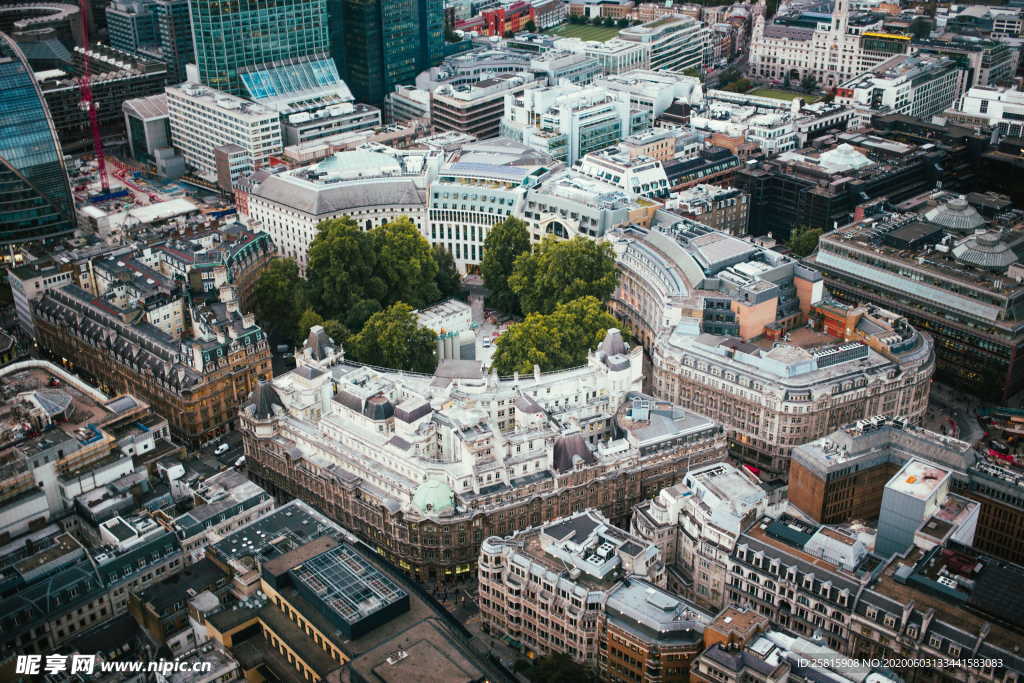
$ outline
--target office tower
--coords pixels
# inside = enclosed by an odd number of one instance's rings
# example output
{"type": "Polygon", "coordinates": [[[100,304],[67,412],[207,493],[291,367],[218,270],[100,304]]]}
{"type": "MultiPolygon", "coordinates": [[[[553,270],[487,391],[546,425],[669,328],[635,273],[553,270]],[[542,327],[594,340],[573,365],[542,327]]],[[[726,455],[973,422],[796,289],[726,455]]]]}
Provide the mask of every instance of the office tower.
{"type": "Polygon", "coordinates": [[[23,53],[9,36],[0,32],[0,244],[10,244],[47,239],[74,231],[74,211],[68,179],[56,133],[41,91],[23,53]]]}
{"type": "MultiPolygon", "coordinates": [[[[223,3],[218,0],[190,0],[195,57],[200,80],[205,85],[236,95],[247,95],[242,76],[264,67],[310,62],[321,64],[327,60],[329,48],[326,0],[280,0],[272,4],[246,0],[235,3],[223,3]]],[[[327,69],[326,65],[315,68],[327,69]]]]}
{"type": "Polygon", "coordinates": [[[168,71],[168,81],[173,84],[185,79],[185,65],[193,61],[194,55],[188,0],[115,0],[106,9],[110,45],[115,48],[136,54],[157,58],[166,63],[168,71]]]}
{"type": "Polygon", "coordinates": [[[331,34],[336,37],[344,34],[344,40],[332,40],[334,58],[357,100],[380,106],[386,96],[397,84],[412,84],[418,73],[441,61],[444,47],[444,25],[442,0],[339,0],[331,5],[331,34]]]}

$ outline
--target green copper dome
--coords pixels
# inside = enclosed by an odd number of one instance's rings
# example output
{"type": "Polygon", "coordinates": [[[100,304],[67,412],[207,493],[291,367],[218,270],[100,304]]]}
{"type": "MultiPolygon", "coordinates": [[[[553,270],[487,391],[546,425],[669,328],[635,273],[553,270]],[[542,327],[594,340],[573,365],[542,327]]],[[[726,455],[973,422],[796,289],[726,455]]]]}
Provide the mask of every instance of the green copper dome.
{"type": "Polygon", "coordinates": [[[454,508],[454,494],[446,483],[436,480],[429,480],[420,485],[414,493],[412,501],[422,514],[429,515],[442,515],[452,512],[454,508]]]}

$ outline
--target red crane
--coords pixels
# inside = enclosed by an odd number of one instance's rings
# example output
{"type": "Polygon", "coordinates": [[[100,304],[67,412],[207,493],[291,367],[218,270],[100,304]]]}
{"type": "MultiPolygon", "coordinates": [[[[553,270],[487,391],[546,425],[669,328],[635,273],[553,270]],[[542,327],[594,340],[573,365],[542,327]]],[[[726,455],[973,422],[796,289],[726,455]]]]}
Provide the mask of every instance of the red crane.
{"type": "Polygon", "coordinates": [[[89,0],[79,0],[83,54],[82,65],[82,74],[80,79],[81,105],[88,115],[93,139],[94,153],[96,158],[102,193],[105,194],[109,192],[109,185],[106,173],[105,157],[95,104],[91,87],[90,54],[89,56],[90,45],[88,29],[88,24],[91,11],[89,0]]]}

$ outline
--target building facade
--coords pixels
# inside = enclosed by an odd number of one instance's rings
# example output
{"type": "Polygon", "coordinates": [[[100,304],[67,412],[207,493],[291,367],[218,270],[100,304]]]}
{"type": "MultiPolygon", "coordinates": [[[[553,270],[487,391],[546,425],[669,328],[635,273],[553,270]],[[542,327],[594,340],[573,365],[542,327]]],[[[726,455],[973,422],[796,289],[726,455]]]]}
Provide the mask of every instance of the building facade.
{"type": "Polygon", "coordinates": [[[678,14],[669,14],[648,22],[623,29],[618,37],[623,40],[650,45],[649,69],[682,73],[692,70],[702,72],[710,65],[712,52],[709,29],[701,22],[689,16],[678,14]]]}
{"type": "Polygon", "coordinates": [[[586,510],[504,538],[488,537],[481,546],[478,575],[482,624],[490,634],[513,639],[537,655],[561,653],[598,670],[607,680],[687,681],[690,663],[703,648],[703,629],[712,616],[664,589],[664,567],[657,548],[610,525],[598,511],[586,510]]]}
{"type": "Polygon", "coordinates": [[[666,203],[666,209],[677,214],[704,224],[729,235],[742,236],[748,234],[749,210],[749,195],[735,188],[698,184],[681,192],[673,193],[666,203]]]}
{"type": "Polygon", "coordinates": [[[0,98],[4,102],[2,126],[9,131],[0,142],[0,180],[4,208],[0,210],[0,239],[4,245],[52,239],[72,233],[75,227],[74,207],[60,143],[43,94],[24,55],[16,43],[5,34],[0,34],[0,98]]]}
{"type": "Polygon", "coordinates": [[[277,112],[269,108],[232,95],[193,83],[186,83],[165,89],[172,144],[183,156],[187,165],[201,178],[214,183],[218,176],[215,150],[223,145],[233,144],[243,149],[249,163],[236,170],[236,178],[268,164],[271,155],[279,154],[283,147],[281,123],[277,112]]]}
{"type": "Polygon", "coordinates": [[[478,363],[459,361],[442,363],[434,377],[382,372],[348,364],[325,335],[312,336],[300,356],[300,369],[261,385],[243,413],[246,462],[251,477],[274,494],[303,497],[379,549],[385,557],[421,580],[436,580],[471,572],[483,540],[571,513],[575,506],[599,508],[608,519],[627,519],[631,505],[671,482],[682,463],[712,462],[722,457],[723,436],[717,424],[638,393],[642,349],[627,350],[614,330],[584,368],[507,380],[481,375],[478,363]],[[432,409],[427,401],[443,395],[449,397],[440,409],[432,409]],[[551,421],[553,415],[574,427],[564,432],[551,421]],[[633,405],[648,405],[646,412],[637,413],[633,405]]]}

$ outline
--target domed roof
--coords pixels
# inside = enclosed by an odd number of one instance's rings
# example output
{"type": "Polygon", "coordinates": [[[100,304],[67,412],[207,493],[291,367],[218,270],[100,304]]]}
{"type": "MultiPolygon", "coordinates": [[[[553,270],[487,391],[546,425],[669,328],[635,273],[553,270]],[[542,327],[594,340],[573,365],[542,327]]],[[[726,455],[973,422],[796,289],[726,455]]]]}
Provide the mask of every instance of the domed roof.
{"type": "Polygon", "coordinates": [[[953,248],[953,253],[957,260],[964,264],[991,270],[1004,270],[1018,260],[1016,253],[1004,240],[1001,232],[994,231],[980,231],[971,236],[964,239],[953,248]]]}
{"type": "Polygon", "coordinates": [[[436,516],[451,513],[454,509],[454,495],[450,487],[444,482],[437,480],[428,480],[420,485],[416,490],[412,500],[414,506],[423,514],[436,516]]]}
{"type": "Polygon", "coordinates": [[[925,213],[925,218],[930,222],[961,232],[968,232],[984,225],[986,221],[964,197],[957,196],[925,213]]]}

